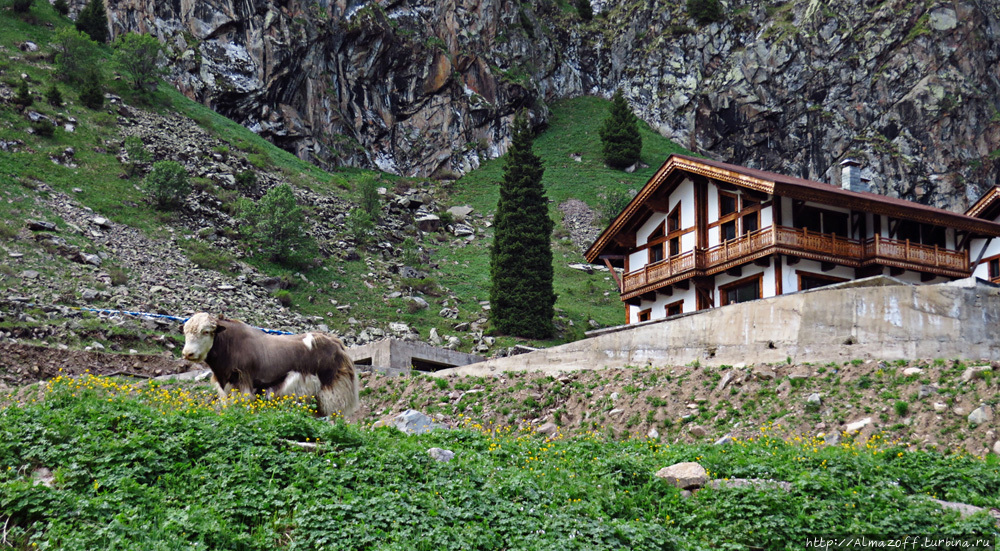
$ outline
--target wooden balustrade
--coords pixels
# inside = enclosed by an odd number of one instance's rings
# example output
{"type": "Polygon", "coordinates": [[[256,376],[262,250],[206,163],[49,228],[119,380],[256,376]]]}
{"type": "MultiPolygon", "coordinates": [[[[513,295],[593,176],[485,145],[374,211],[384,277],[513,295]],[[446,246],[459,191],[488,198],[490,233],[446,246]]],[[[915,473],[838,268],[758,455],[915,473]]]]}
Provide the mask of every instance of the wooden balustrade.
{"type": "Polygon", "coordinates": [[[967,251],[956,251],[904,241],[888,239],[878,236],[864,241],[802,229],[782,226],[772,226],[757,230],[710,248],[690,251],[641,268],[624,275],[623,292],[629,292],[688,273],[702,272],[762,252],[771,247],[826,256],[833,262],[843,259],[859,263],[871,260],[909,265],[912,269],[933,271],[944,269],[957,272],[969,272],[969,257],[967,251]]]}

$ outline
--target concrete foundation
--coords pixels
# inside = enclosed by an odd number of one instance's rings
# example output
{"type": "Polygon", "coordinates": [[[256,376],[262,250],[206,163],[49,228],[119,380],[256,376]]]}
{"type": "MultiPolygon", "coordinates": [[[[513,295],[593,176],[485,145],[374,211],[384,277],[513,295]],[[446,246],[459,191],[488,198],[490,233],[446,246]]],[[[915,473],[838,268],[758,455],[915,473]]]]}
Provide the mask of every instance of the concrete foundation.
{"type": "Polygon", "coordinates": [[[809,291],[738,304],[637,325],[623,326],[590,333],[587,339],[508,358],[499,358],[436,373],[477,375],[509,370],[562,371],[651,365],[658,366],[685,365],[696,361],[703,365],[745,365],[761,363],[846,361],[854,359],[1000,359],[1000,287],[980,280],[968,279],[933,285],[913,285],[881,276],[809,291]]]}
{"type": "Polygon", "coordinates": [[[384,339],[374,343],[348,348],[347,353],[361,370],[371,365],[370,369],[389,375],[405,375],[413,371],[430,372],[484,361],[485,357],[436,347],[424,343],[391,339],[384,339]]]}

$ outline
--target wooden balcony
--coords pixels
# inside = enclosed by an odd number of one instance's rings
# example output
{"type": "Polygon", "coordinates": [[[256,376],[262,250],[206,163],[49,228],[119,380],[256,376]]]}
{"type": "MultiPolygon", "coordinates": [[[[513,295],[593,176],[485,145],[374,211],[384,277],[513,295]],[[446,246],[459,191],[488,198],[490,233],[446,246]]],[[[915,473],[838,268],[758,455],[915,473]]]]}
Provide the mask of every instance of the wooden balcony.
{"type": "Polygon", "coordinates": [[[783,226],[771,226],[747,234],[710,248],[689,251],[625,274],[623,280],[622,298],[625,300],[693,276],[712,275],[774,253],[795,256],[857,268],[872,265],[882,265],[952,277],[967,277],[971,275],[968,251],[957,251],[885,238],[879,236],[863,241],[783,226]]]}

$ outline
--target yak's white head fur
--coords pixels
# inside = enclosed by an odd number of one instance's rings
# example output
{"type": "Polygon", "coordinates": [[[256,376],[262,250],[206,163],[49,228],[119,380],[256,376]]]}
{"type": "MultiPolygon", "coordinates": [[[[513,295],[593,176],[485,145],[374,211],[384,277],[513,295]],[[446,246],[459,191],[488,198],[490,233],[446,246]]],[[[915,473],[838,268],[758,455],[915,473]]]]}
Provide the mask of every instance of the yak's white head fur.
{"type": "Polygon", "coordinates": [[[204,362],[214,343],[215,335],[219,329],[218,318],[207,313],[202,312],[194,315],[185,322],[183,329],[185,337],[185,342],[182,353],[183,359],[193,362],[204,362]]]}

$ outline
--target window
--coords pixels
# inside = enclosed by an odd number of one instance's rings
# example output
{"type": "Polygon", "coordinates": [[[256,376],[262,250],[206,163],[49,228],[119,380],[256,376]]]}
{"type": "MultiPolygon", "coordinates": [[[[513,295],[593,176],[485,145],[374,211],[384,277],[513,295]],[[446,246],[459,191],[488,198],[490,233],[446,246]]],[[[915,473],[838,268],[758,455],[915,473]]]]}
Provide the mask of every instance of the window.
{"type": "Polygon", "coordinates": [[[736,220],[731,220],[720,225],[720,237],[722,241],[733,239],[736,237],[736,220]]]}
{"type": "Polygon", "coordinates": [[[664,260],[664,252],[663,243],[649,247],[649,262],[650,264],[664,260]]]}
{"type": "Polygon", "coordinates": [[[719,210],[719,215],[720,217],[737,212],[737,196],[729,193],[719,192],[719,199],[720,203],[719,210]]]}
{"type": "Polygon", "coordinates": [[[988,260],[988,273],[989,281],[996,283],[1000,283],[1000,257],[994,257],[989,259],[988,260]]]}
{"type": "Polygon", "coordinates": [[[797,271],[799,282],[799,290],[803,291],[822,287],[836,283],[847,281],[847,279],[801,271],[797,271]]]}
{"type": "Polygon", "coordinates": [[[680,252],[680,237],[676,237],[669,240],[669,252],[670,256],[677,256],[680,252]]]}
{"type": "Polygon", "coordinates": [[[762,275],[756,275],[733,282],[719,287],[722,305],[734,304],[759,299],[762,295],[761,289],[762,281],[762,275]]]}
{"type": "Polygon", "coordinates": [[[683,313],[683,300],[668,304],[665,306],[666,316],[672,316],[677,315],[683,313]]]}
{"type": "Polygon", "coordinates": [[[680,229],[680,203],[678,203],[672,211],[668,215],[666,220],[667,231],[672,232],[680,229]]]}
{"type": "Polygon", "coordinates": [[[907,220],[891,220],[890,227],[896,223],[896,230],[895,239],[902,241],[908,240],[912,243],[918,243],[926,245],[944,247],[946,246],[946,231],[943,227],[920,223],[907,220]]]}
{"type": "Polygon", "coordinates": [[[796,211],[793,225],[797,228],[805,228],[812,232],[831,234],[835,234],[840,237],[848,237],[850,233],[850,216],[846,213],[832,211],[806,206],[796,211]]]}
{"type": "Polygon", "coordinates": [[[742,233],[747,234],[756,231],[759,227],[759,211],[753,213],[742,216],[742,233]]]}
{"type": "Polygon", "coordinates": [[[649,321],[651,316],[651,309],[647,309],[640,311],[638,314],[638,321],[640,322],[649,321]]]}

